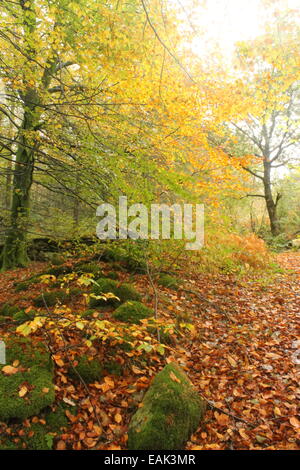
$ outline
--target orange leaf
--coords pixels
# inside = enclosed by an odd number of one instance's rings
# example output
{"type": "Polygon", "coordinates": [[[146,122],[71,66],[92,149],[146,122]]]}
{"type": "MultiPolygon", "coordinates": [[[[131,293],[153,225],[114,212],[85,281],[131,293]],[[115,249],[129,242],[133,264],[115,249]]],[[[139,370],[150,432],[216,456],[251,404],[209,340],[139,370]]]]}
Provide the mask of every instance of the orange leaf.
{"type": "Polygon", "coordinates": [[[176,375],[171,371],[170,374],[170,378],[174,381],[178,383],[181,383],[180,379],[178,379],[176,375]]]}
{"type": "Polygon", "coordinates": [[[2,372],[7,375],[12,375],[18,372],[18,369],[12,366],[8,365],[2,368],[2,372]]]}
{"type": "Polygon", "coordinates": [[[289,419],[290,424],[294,427],[300,427],[300,423],[298,419],[295,417],[293,417],[289,419]]]}
{"type": "Polygon", "coordinates": [[[229,417],[223,413],[221,414],[217,412],[215,412],[214,415],[219,425],[223,426],[227,426],[229,422],[229,417]]]}
{"type": "Polygon", "coordinates": [[[63,440],[59,440],[56,446],[57,451],[58,450],[64,450],[66,449],[66,445],[64,441],[63,440]]]}

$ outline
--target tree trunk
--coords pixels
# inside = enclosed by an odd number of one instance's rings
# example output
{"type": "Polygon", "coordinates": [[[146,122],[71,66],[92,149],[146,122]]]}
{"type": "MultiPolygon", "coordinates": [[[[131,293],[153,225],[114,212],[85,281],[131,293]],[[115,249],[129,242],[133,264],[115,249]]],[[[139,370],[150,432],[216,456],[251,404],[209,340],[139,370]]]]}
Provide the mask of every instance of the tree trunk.
{"type": "Polygon", "coordinates": [[[19,133],[13,180],[13,191],[11,205],[10,226],[7,232],[2,253],[0,259],[0,264],[2,271],[16,267],[22,267],[26,266],[28,259],[26,247],[26,237],[28,225],[29,203],[30,190],[32,183],[34,164],[34,155],[37,145],[32,138],[32,134],[35,130],[40,117],[36,111],[36,105],[38,101],[37,94],[34,89],[29,89],[24,98],[24,113],[22,125],[19,133]]]}
{"type": "Polygon", "coordinates": [[[280,197],[279,193],[275,201],[272,194],[271,175],[271,165],[267,158],[264,163],[264,179],[263,177],[264,191],[265,198],[270,224],[271,232],[273,236],[277,236],[281,233],[280,224],[277,214],[277,207],[280,197]]]}

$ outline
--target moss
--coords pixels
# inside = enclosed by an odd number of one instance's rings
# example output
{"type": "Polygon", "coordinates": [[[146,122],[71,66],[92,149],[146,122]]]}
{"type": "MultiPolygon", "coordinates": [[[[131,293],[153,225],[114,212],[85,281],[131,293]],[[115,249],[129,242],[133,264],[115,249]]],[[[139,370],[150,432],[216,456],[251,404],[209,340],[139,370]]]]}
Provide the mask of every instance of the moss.
{"type": "Polygon", "coordinates": [[[24,436],[22,436],[22,440],[25,444],[27,450],[48,450],[52,449],[54,436],[51,435],[46,425],[38,423],[34,423],[28,428],[27,428],[24,436]]]}
{"type": "Polygon", "coordinates": [[[145,395],[143,402],[143,406],[136,412],[131,421],[128,433],[128,448],[132,450],[169,450],[182,449],[191,435],[197,428],[205,412],[205,405],[190,382],[186,375],[177,364],[171,363],[166,366],[155,378],[145,395]]]}
{"type": "Polygon", "coordinates": [[[122,374],[122,366],[119,362],[115,361],[107,361],[104,366],[106,371],[110,374],[118,376],[121,376],[122,374]]]}
{"type": "Polygon", "coordinates": [[[20,443],[18,444],[10,440],[9,437],[3,436],[0,439],[0,450],[19,450],[21,447],[20,443]]]}
{"type": "Polygon", "coordinates": [[[128,272],[140,274],[145,274],[147,271],[147,265],[145,261],[141,260],[139,260],[129,255],[128,255],[123,258],[123,259],[125,267],[128,272]]]}
{"type": "Polygon", "coordinates": [[[136,324],[140,323],[140,320],[153,316],[154,313],[152,309],[149,308],[143,304],[137,301],[127,301],[117,308],[113,313],[113,317],[117,320],[130,323],[136,324]]]}
{"type": "Polygon", "coordinates": [[[20,282],[15,284],[15,291],[18,292],[25,291],[29,289],[33,284],[36,284],[40,282],[39,276],[35,276],[25,281],[20,282]]]}
{"type": "Polygon", "coordinates": [[[107,278],[115,280],[118,280],[119,278],[118,274],[115,271],[111,271],[109,272],[104,276],[107,278]]]}
{"type": "Polygon", "coordinates": [[[71,289],[69,293],[67,293],[63,290],[58,290],[50,292],[45,292],[45,293],[38,296],[33,300],[34,305],[37,307],[44,307],[46,302],[47,307],[51,306],[55,306],[58,302],[63,303],[64,303],[70,300],[74,297],[82,294],[82,290],[78,288],[73,288],[75,289],[71,289]]]}
{"type": "Polygon", "coordinates": [[[76,272],[81,273],[79,274],[89,273],[93,274],[95,278],[100,278],[98,277],[102,276],[102,271],[98,264],[96,263],[83,263],[76,267],[76,272]]]}
{"type": "MultiPolygon", "coordinates": [[[[92,383],[101,379],[103,374],[103,368],[98,359],[88,360],[88,356],[84,355],[78,360],[78,364],[75,367],[76,370],[84,381],[84,382],[88,383],[92,383]]],[[[68,373],[71,378],[75,380],[80,381],[79,377],[73,369],[74,368],[70,367],[68,373]]]]}
{"type": "Polygon", "coordinates": [[[53,364],[47,351],[44,346],[40,343],[33,344],[29,339],[17,337],[10,337],[6,344],[7,364],[11,365],[17,359],[20,363],[18,372],[9,376],[0,373],[0,420],[7,420],[13,418],[17,418],[22,420],[30,416],[38,414],[44,408],[53,403],[55,397],[54,388],[52,381],[53,377],[53,364]],[[25,384],[28,391],[24,397],[19,397],[19,390],[25,384]]]}
{"type": "Polygon", "coordinates": [[[58,267],[50,268],[46,271],[40,274],[40,276],[43,275],[53,275],[57,277],[61,275],[68,274],[72,272],[73,271],[72,267],[68,266],[56,266],[58,267]]]}
{"type": "Polygon", "coordinates": [[[101,253],[100,257],[101,261],[107,262],[116,261],[120,261],[122,260],[122,256],[119,251],[119,250],[111,248],[107,248],[101,253]]]}
{"type": "MultiPolygon", "coordinates": [[[[170,345],[174,343],[174,340],[169,330],[174,328],[173,325],[170,327],[160,327],[159,330],[159,334],[161,344],[170,345]]],[[[155,326],[151,326],[147,328],[147,331],[157,339],[157,327],[155,326]]]]}
{"type": "Polygon", "coordinates": [[[103,299],[96,299],[91,297],[90,302],[90,307],[93,307],[107,305],[112,305],[116,306],[119,305],[127,300],[140,300],[140,294],[136,291],[134,287],[129,284],[124,283],[120,285],[115,281],[110,279],[105,278],[101,278],[97,280],[97,284],[92,288],[92,293],[96,295],[100,295],[104,294],[111,293],[118,297],[120,300],[115,299],[113,298],[105,300],[103,299]]]}
{"type": "Polygon", "coordinates": [[[169,288],[173,289],[177,289],[178,288],[180,283],[179,280],[167,274],[162,274],[159,276],[158,283],[160,285],[169,288]]]}
{"type": "Polygon", "coordinates": [[[60,266],[65,263],[66,259],[61,255],[58,253],[52,253],[50,257],[49,255],[49,260],[51,263],[51,264],[56,266],[60,266]]]}
{"type": "Polygon", "coordinates": [[[46,421],[47,425],[53,433],[54,432],[58,432],[62,430],[62,428],[64,428],[68,427],[69,423],[69,422],[65,414],[65,410],[64,408],[59,406],[56,411],[48,413],[46,416],[46,421]]]}
{"type": "Polygon", "coordinates": [[[21,323],[26,321],[33,320],[35,316],[36,313],[33,311],[31,311],[27,313],[26,312],[22,310],[13,315],[13,320],[21,323]]]}
{"type": "Polygon", "coordinates": [[[61,290],[56,290],[58,291],[46,292],[36,297],[33,301],[34,305],[37,307],[44,307],[45,305],[49,306],[53,306],[57,303],[60,302],[64,302],[67,298],[68,297],[66,293],[65,292],[61,290]]]}
{"type": "Polygon", "coordinates": [[[12,305],[10,303],[7,303],[3,304],[0,310],[0,316],[9,317],[11,317],[16,313],[20,311],[20,309],[18,306],[12,305]]]}

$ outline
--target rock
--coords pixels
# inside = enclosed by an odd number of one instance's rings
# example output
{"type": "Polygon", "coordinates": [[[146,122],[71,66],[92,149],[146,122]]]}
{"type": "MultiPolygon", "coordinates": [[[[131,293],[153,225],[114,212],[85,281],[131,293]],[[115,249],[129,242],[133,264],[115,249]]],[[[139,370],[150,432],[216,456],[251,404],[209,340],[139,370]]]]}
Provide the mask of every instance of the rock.
{"type": "Polygon", "coordinates": [[[0,374],[0,420],[5,421],[14,418],[23,420],[31,416],[36,415],[43,409],[53,403],[55,398],[54,386],[52,381],[53,377],[53,365],[49,353],[41,342],[35,343],[26,338],[21,338],[17,336],[11,336],[6,342],[6,359],[7,365],[12,365],[15,361],[19,361],[18,366],[15,367],[16,372],[11,375],[6,375],[1,369],[0,374]]]}
{"type": "Polygon", "coordinates": [[[134,287],[129,284],[124,283],[120,285],[119,283],[113,280],[105,278],[99,278],[96,282],[92,290],[92,294],[99,296],[111,293],[119,299],[113,298],[107,298],[107,300],[103,299],[98,299],[91,297],[90,302],[90,307],[95,308],[93,307],[111,305],[117,306],[124,302],[128,300],[134,300],[139,301],[141,297],[134,287]]]}
{"type": "Polygon", "coordinates": [[[145,395],[142,404],[131,420],[128,433],[128,448],[131,450],[169,450],[182,449],[192,433],[196,431],[205,413],[205,404],[202,400],[184,372],[176,363],[170,363],[156,376],[145,395]]]}
{"type": "Polygon", "coordinates": [[[135,324],[139,324],[142,319],[150,317],[154,315],[154,311],[146,306],[140,302],[136,301],[127,301],[117,308],[113,313],[113,317],[117,320],[124,322],[135,324]]]}
{"type": "Polygon", "coordinates": [[[85,354],[78,360],[78,365],[74,366],[78,374],[74,371],[73,367],[70,367],[68,373],[71,378],[77,381],[81,379],[86,383],[92,383],[97,381],[101,379],[103,375],[103,368],[98,359],[94,359],[90,360],[85,354]]]}

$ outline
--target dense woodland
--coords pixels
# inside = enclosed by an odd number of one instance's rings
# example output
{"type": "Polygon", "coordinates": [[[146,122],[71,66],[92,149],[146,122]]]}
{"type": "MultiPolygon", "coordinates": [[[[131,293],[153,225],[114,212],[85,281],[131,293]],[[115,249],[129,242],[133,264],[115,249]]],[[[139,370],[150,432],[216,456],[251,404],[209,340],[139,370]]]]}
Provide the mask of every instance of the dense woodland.
{"type": "Polygon", "coordinates": [[[299,450],[299,381],[300,341],[296,326],[299,320],[300,228],[300,9],[290,9],[284,0],[260,0],[260,11],[264,21],[261,32],[246,40],[236,41],[229,60],[207,36],[213,25],[199,26],[210,2],[195,0],[1,0],[0,9],[0,450],[66,450],[299,450]],[[201,250],[186,250],[186,240],[176,236],[175,218],[171,220],[170,236],[125,238],[101,240],[96,236],[97,208],[101,203],[117,207],[121,196],[137,209],[130,220],[154,204],[174,206],[204,204],[205,240],[201,250]]]}

